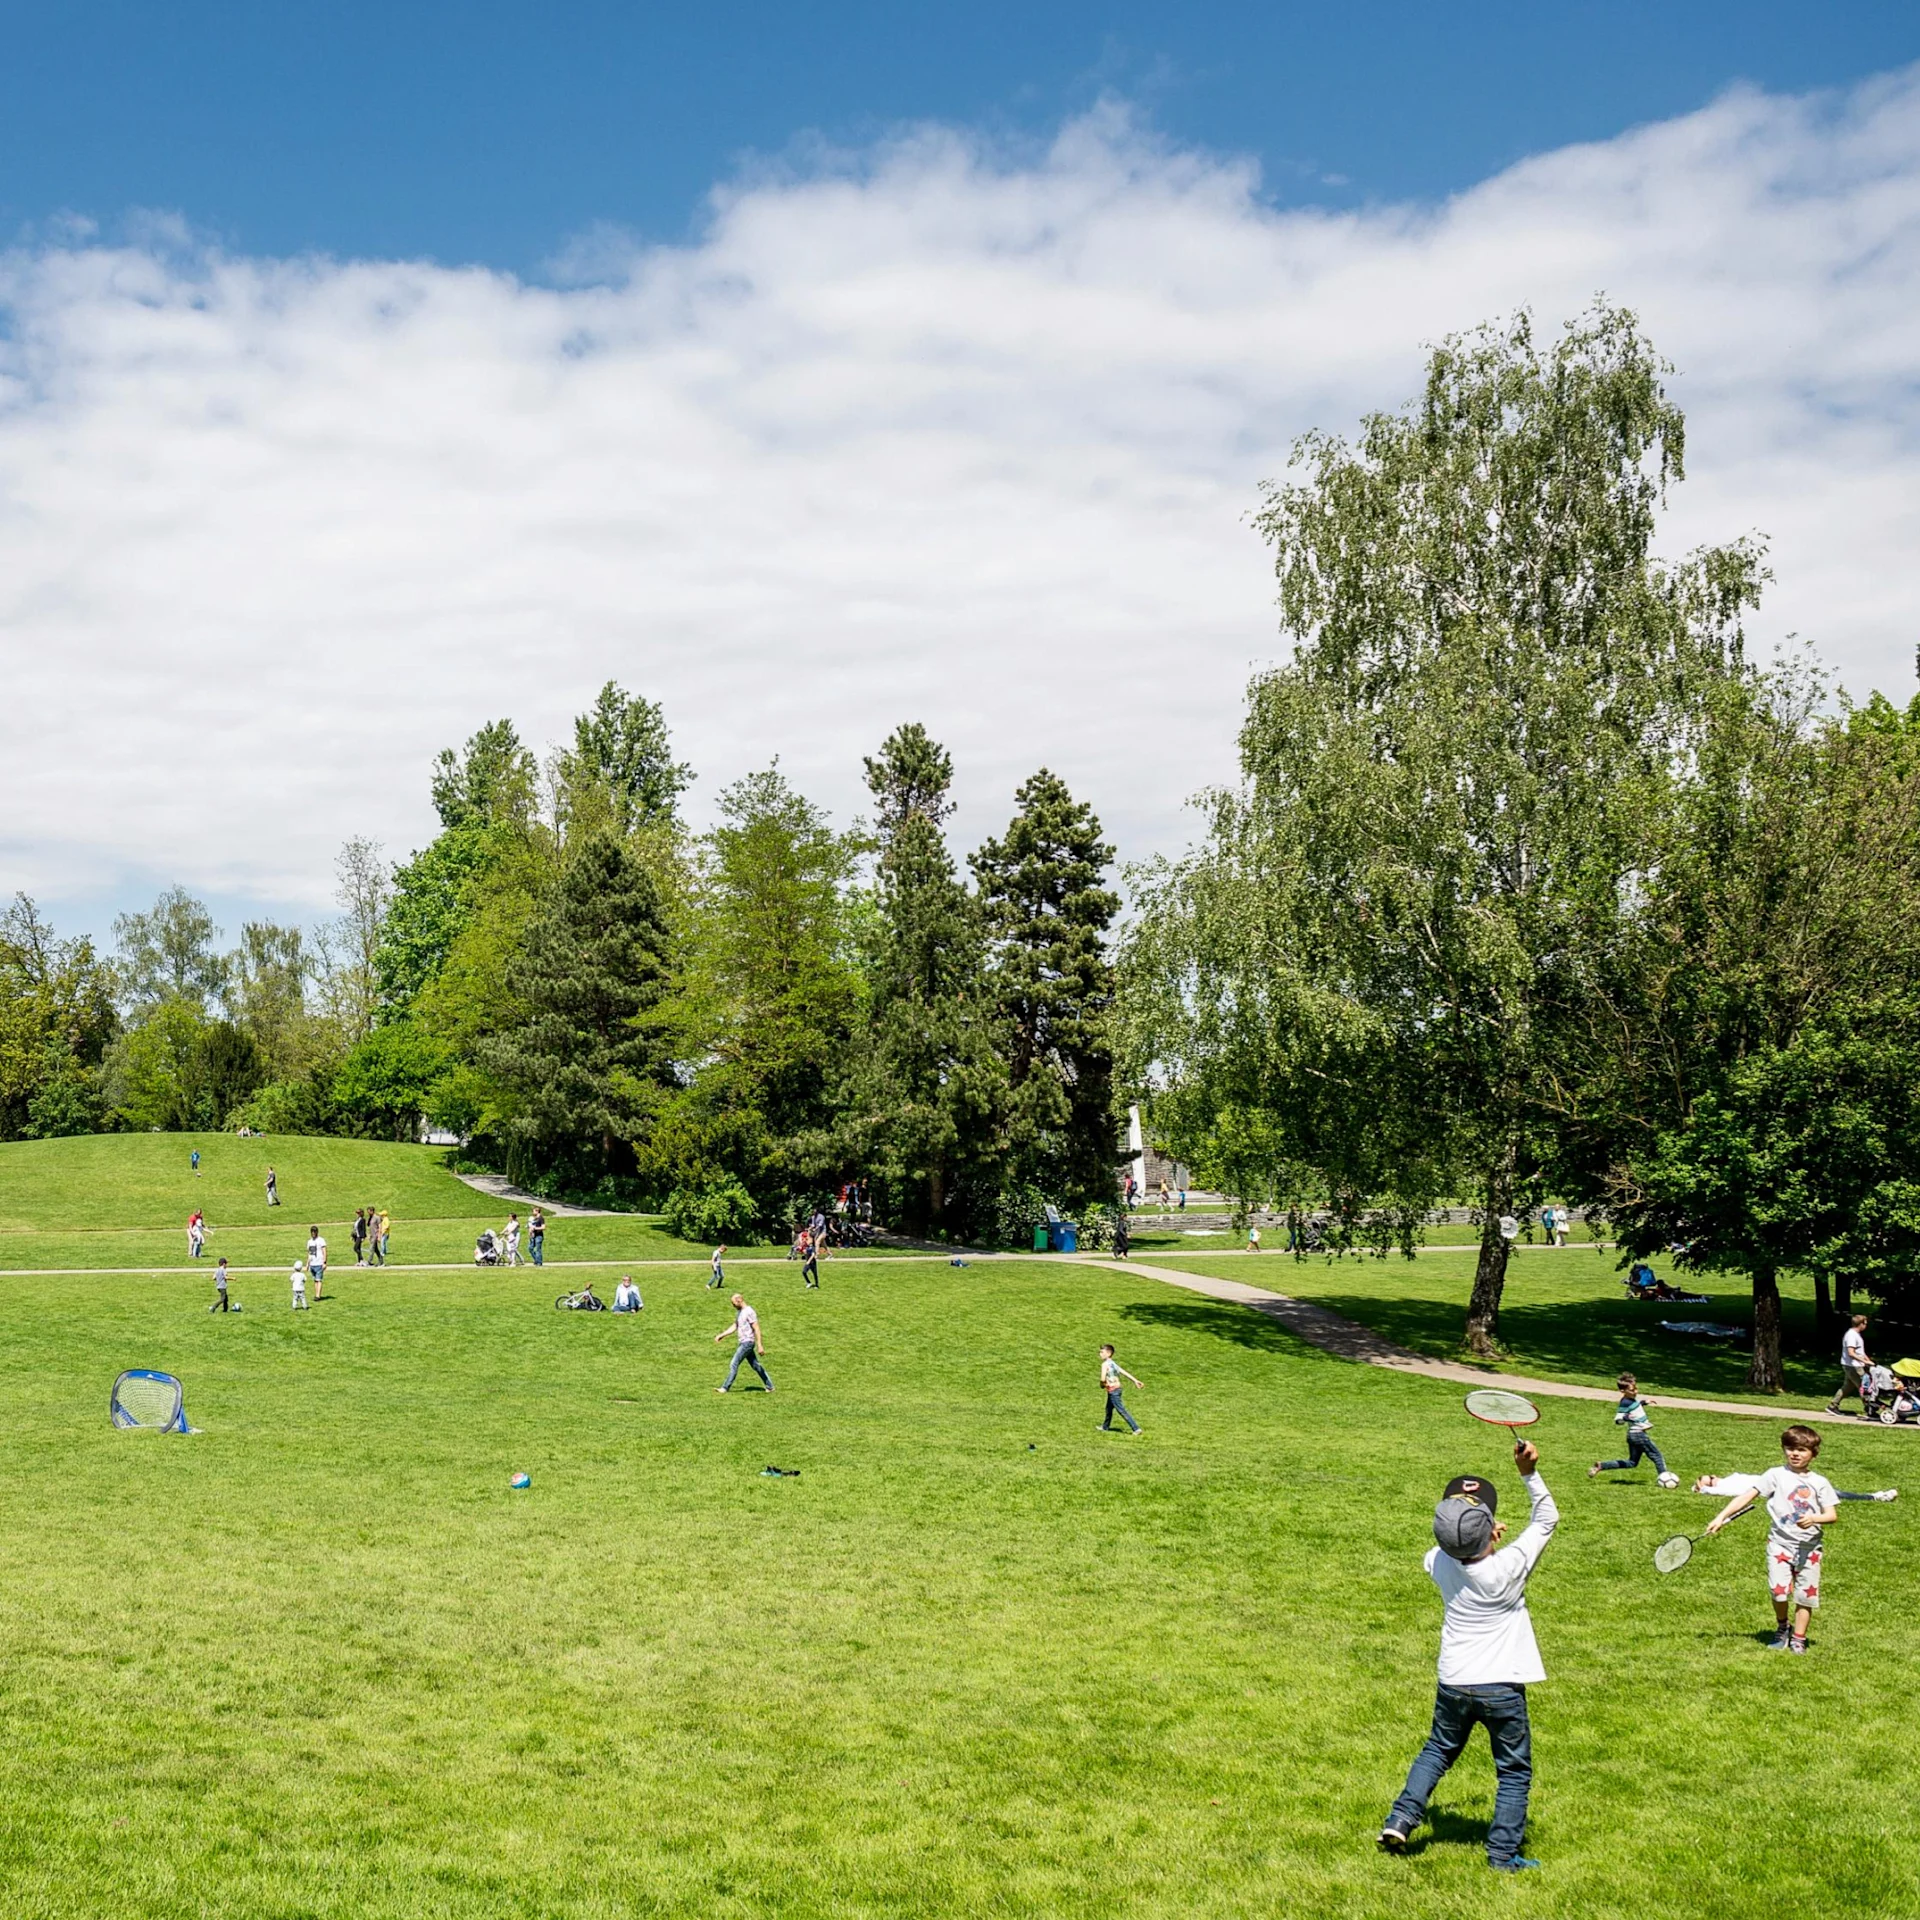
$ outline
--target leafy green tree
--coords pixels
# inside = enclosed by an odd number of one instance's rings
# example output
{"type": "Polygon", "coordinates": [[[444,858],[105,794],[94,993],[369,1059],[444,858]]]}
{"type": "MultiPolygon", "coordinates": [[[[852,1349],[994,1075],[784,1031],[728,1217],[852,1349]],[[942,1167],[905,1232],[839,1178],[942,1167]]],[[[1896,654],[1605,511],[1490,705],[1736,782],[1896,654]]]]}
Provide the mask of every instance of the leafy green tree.
{"type": "Polygon", "coordinates": [[[219,1129],[264,1082],[258,1049],[245,1031],[229,1021],[209,1019],[194,998],[179,994],[164,999],[120,1038],[107,1062],[107,1079],[123,1123],[141,1130],[183,1131],[219,1129]]]}
{"type": "Polygon", "coordinates": [[[222,997],[230,1017],[251,1036],[268,1079],[289,1077],[300,1071],[325,1044],[317,1042],[307,1004],[307,987],[313,965],[301,929],[267,922],[245,922],[240,945],[225,959],[222,997]]]}
{"type": "Polygon", "coordinates": [[[433,1104],[448,1065],[445,1052],[435,1039],[416,1022],[402,1021],[376,1028],[357,1043],[340,1064],[333,1083],[334,1099],[364,1127],[394,1141],[417,1140],[421,1121],[433,1104]]]}
{"type": "Polygon", "coordinates": [[[21,893],[0,915],[0,1140],[89,1131],[102,1114],[96,1071],[117,1027],[113,970],[96,958],[89,940],[60,940],[29,898],[21,893]]]}
{"type": "Polygon", "coordinates": [[[1698,739],[1710,691],[1740,670],[1739,614],[1757,598],[1759,562],[1740,544],[1664,567],[1651,552],[1658,507],[1682,469],[1683,420],[1662,390],[1662,367],[1629,313],[1596,309],[1543,349],[1525,318],[1440,345],[1416,405],[1368,419],[1357,445],[1311,434],[1295,450],[1303,481],[1269,487],[1259,525],[1274,546],[1283,627],[1297,644],[1290,663],[1255,680],[1241,740],[1242,787],[1214,796],[1208,846],[1149,882],[1139,963],[1149,970],[1128,1025],[1153,1066],[1214,1086],[1214,1107],[1268,1112],[1278,1158],[1316,1169],[1330,1189],[1381,1189],[1403,1217],[1457,1184],[1475,1195],[1484,1221],[1465,1334],[1475,1352],[1494,1351],[1508,1252],[1497,1219],[1530,1203],[1554,1158],[1569,1099],[1563,1057],[1585,1019],[1586,956],[1610,948],[1698,739]]]}
{"type": "Polygon", "coordinates": [[[537,771],[532,754],[523,746],[511,721],[503,719],[484,725],[470,737],[461,753],[444,749],[436,760],[430,792],[444,829],[454,829],[503,824],[523,824],[533,817],[537,795],[537,771]]]}
{"type": "Polygon", "coordinates": [[[1731,689],[1701,747],[1698,777],[1688,785],[1590,1003],[1591,1026],[1566,1063],[1579,1097],[1563,1134],[1564,1159],[1633,1253],[1681,1244],[1692,1266],[1749,1275],[1755,1304],[1751,1385],[1765,1391],[1782,1386],[1779,1271],[1811,1271],[1823,1309],[1857,1282],[1889,1300],[1909,1298],[1919,1266],[1915,1230],[1919,1141],[1912,1032],[1920,1000],[1920,753],[1885,701],[1840,722],[1818,717],[1818,688],[1792,675],[1731,689]]]}
{"type": "Polygon", "coordinates": [[[226,964],[215,948],[219,933],[205,905],[177,885],[162,893],[149,913],[117,916],[114,925],[123,995],[128,1004],[136,1010],[174,999],[187,1000],[202,1008],[219,996],[225,984],[226,964]]]}
{"type": "Polygon", "coordinates": [[[560,806],[569,835],[606,826],[621,835],[672,821],[679,796],[693,779],[691,767],[673,760],[664,713],[658,704],[638,695],[629,695],[610,679],[601,690],[590,710],[576,719],[574,745],[558,761],[560,806]]]}
{"type": "Polygon", "coordinates": [[[916,722],[898,729],[864,765],[876,806],[879,840],[874,947],[869,958],[870,1019],[847,1084],[841,1124],[842,1152],[876,1181],[885,1210],[909,1231],[966,1234],[992,1219],[999,1183],[994,1151],[1005,1099],[1006,1074],[994,1048],[994,1008],[985,978],[985,937],[978,903],[959,879],[941,827],[950,810],[951,758],[916,722]]]}
{"type": "Polygon", "coordinates": [[[686,962],[666,1021],[675,1056],[694,1067],[691,1083],[652,1123],[640,1162],[671,1190],[701,1191],[726,1178],[750,1191],[761,1221],[782,1219],[818,1187],[832,1153],[826,1142],[842,1061],[860,1012],[861,983],[854,959],[847,897],[861,842],[834,832],[822,810],[793,789],[777,765],[738,781],[719,797],[719,822],[702,843],[686,921],[686,962]]]}
{"type": "Polygon", "coordinates": [[[1003,839],[989,841],[970,858],[992,945],[989,984],[998,1007],[1007,1077],[1004,1171],[1010,1182],[1036,1187],[1060,1204],[1081,1207],[1112,1200],[1116,1178],[1118,1125],[1107,1024],[1113,985],[1105,939],[1120,901],[1101,881],[1114,856],[1091,809],[1074,799],[1064,782],[1043,768],[1016,790],[1017,812],[1003,839]]]}
{"type": "Polygon", "coordinates": [[[523,1016],[484,1045],[483,1064],[512,1092],[517,1106],[507,1125],[522,1166],[619,1175],[630,1171],[630,1142],[644,1132],[647,1116],[674,1080],[654,1016],[669,981],[670,932],[656,881],[616,836],[605,832],[588,841],[569,867],[551,904],[534,919],[508,974],[523,1016]]]}

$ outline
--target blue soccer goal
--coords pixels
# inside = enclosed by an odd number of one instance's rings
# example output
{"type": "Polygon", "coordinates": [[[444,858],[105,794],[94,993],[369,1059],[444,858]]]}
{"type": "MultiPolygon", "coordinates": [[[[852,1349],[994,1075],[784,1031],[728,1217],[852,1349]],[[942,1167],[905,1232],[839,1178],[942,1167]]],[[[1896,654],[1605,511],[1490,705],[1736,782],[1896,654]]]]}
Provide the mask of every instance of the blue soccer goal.
{"type": "Polygon", "coordinates": [[[114,1383],[110,1401],[111,1419],[117,1427],[186,1433],[193,1432],[185,1416],[183,1388],[177,1378],[165,1372],[143,1369],[123,1370],[114,1383]]]}

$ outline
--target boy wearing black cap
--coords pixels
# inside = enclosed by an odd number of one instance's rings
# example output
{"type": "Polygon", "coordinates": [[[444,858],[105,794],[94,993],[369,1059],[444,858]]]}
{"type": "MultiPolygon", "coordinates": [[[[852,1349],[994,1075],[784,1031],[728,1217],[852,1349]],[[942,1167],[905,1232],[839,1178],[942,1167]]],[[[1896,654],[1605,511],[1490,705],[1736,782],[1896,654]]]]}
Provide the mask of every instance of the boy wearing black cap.
{"type": "Polygon", "coordinates": [[[1403,1852],[1438,1783],[1464,1749],[1476,1721],[1487,1726],[1496,1772],[1495,1809],[1487,1840],[1489,1865],[1500,1871],[1521,1871],[1539,1865],[1521,1854],[1532,1771],[1526,1685],[1545,1679],[1526,1604],[1526,1584],[1559,1520],[1556,1504],[1539,1474],[1537,1449],[1521,1441],[1513,1455],[1531,1500],[1530,1521],[1513,1543],[1496,1551],[1506,1528],[1496,1521],[1497,1489],[1474,1475],[1451,1480],[1433,1516],[1434,1546],[1423,1562],[1445,1601],[1432,1729],[1378,1838],[1382,1850],[1403,1852]]]}

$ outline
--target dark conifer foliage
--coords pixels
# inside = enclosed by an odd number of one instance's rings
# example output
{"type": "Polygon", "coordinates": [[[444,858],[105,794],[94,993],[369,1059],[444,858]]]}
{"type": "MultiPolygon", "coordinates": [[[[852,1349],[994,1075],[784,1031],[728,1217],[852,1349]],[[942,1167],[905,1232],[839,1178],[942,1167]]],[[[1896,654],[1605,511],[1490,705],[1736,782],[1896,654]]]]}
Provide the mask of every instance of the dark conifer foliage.
{"type": "Polygon", "coordinates": [[[1101,881],[1115,854],[1101,838],[1099,821],[1057,776],[1042,768],[1015,794],[1019,809],[1002,840],[990,841],[971,857],[992,948],[989,980],[999,1019],[1009,1090],[1005,1129],[1005,1172],[1010,1181],[1076,1207],[1111,1201],[1115,1182],[1117,1120],[1107,1025],[1113,982],[1105,938],[1120,901],[1101,881]]]}
{"type": "Polygon", "coordinates": [[[657,883],[614,834],[601,833],[588,840],[565,873],[552,904],[529,925],[523,947],[509,969],[509,984],[524,1008],[524,1017],[488,1043],[489,1063],[515,1102],[508,1130],[514,1142],[551,1166],[573,1156],[598,1157],[601,1172],[625,1172],[631,1164],[631,1141],[643,1130],[647,1112],[671,1079],[663,1045],[645,1018],[657,1008],[669,981],[669,929],[657,883]]]}

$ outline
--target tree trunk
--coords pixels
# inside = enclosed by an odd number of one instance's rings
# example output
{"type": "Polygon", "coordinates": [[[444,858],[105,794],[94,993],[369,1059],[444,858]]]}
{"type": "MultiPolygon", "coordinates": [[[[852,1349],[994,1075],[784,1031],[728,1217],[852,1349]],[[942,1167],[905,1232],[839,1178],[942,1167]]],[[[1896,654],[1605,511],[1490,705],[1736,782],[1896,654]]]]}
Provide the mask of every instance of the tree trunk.
{"type": "Polygon", "coordinates": [[[1835,1284],[1834,1308],[1837,1318],[1842,1321],[1850,1321],[1853,1312],[1851,1293],[1852,1284],[1851,1275],[1839,1277],[1835,1284]]]}
{"type": "Polygon", "coordinates": [[[1824,1335],[1831,1326],[1834,1311],[1828,1279],[1824,1273],[1816,1272],[1814,1276],[1815,1303],[1815,1328],[1824,1335]]]}
{"type": "Polygon", "coordinates": [[[1752,1280],[1753,1310],[1753,1342],[1748,1384],[1754,1390],[1765,1392],[1784,1392],[1784,1379],[1781,1356],[1781,1305],[1775,1269],[1769,1267],[1755,1270],[1752,1280]]]}
{"type": "Polygon", "coordinates": [[[1510,1162],[1489,1177],[1483,1209],[1482,1233],[1475,1276],[1466,1316],[1465,1338],[1469,1351],[1479,1358],[1496,1357],[1499,1310],[1509,1255],[1509,1244],[1500,1231],[1500,1218],[1508,1209],[1511,1197],[1510,1162]]]}

